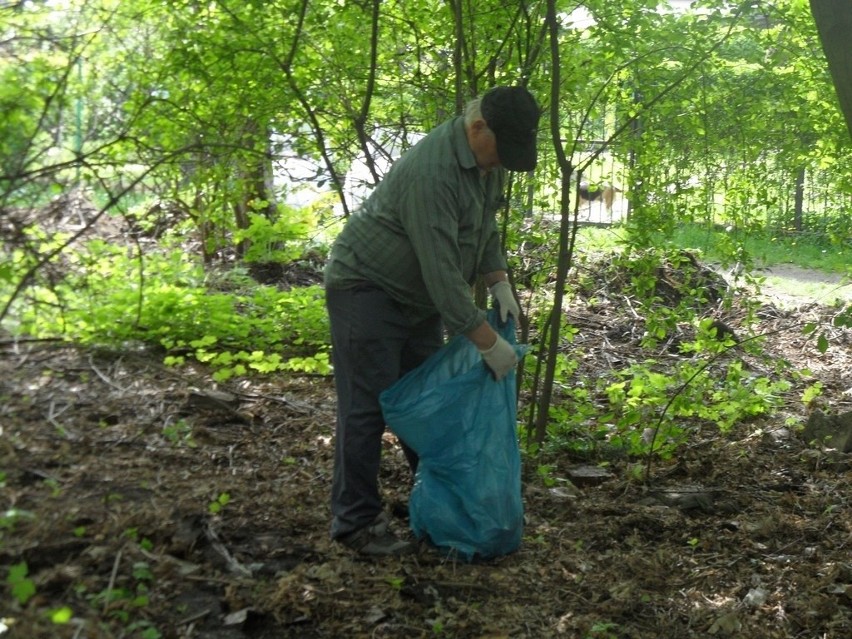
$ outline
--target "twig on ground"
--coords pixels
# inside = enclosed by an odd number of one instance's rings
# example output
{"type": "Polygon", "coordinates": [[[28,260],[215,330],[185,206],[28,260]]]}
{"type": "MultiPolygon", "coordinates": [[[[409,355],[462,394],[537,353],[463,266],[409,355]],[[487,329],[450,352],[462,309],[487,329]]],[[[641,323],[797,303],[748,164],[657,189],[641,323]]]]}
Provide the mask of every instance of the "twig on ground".
{"type": "Polygon", "coordinates": [[[103,614],[107,614],[109,605],[111,601],[111,594],[114,587],[123,552],[123,547],[118,550],[115,559],[107,588],[105,592],[103,610],[103,614]]]}
{"type": "Polygon", "coordinates": [[[251,577],[252,573],[250,569],[244,566],[237,560],[231,554],[221,541],[209,521],[204,527],[205,534],[214,550],[222,556],[226,563],[227,568],[230,572],[247,577],[251,577]]]}
{"type": "Polygon", "coordinates": [[[88,357],[88,363],[92,369],[104,383],[124,393],[127,389],[119,386],[110,380],[105,374],[100,371],[94,363],[93,358],[91,352],[88,357]]]}

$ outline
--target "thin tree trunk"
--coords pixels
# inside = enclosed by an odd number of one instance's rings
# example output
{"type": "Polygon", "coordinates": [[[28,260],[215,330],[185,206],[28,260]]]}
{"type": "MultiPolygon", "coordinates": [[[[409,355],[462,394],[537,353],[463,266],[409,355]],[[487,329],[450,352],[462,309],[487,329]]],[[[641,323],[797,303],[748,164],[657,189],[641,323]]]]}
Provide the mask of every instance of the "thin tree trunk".
{"type": "Polygon", "coordinates": [[[804,188],[805,178],[805,168],[800,168],[796,176],[795,185],[794,208],[794,227],[797,232],[801,232],[803,228],[804,188]]]}
{"type": "Polygon", "coordinates": [[[553,305],[549,319],[544,370],[544,378],[541,384],[541,393],[538,399],[535,426],[535,441],[540,444],[545,440],[553,389],[562,320],[562,308],[567,275],[571,262],[574,236],[570,216],[570,179],[573,172],[573,166],[564,149],[560,131],[560,84],[559,27],[554,0],[548,0],[546,19],[550,34],[551,66],[550,124],[554,147],[560,171],[561,198],[560,215],[559,251],[553,305]]]}
{"type": "Polygon", "coordinates": [[[361,150],[364,155],[364,159],[374,183],[378,183],[381,177],[377,171],[373,150],[370,145],[370,137],[366,129],[366,124],[369,118],[370,108],[375,87],[375,82],[377,70],[377,64],[380,8],[381,0],[373,0],[371,10],[370,66],[368,74],[367,84],[359,113],[354,117],[354,126],[361,150]]]}
{"type": "Polygon", "coordinates": [[[300,85],[294,72],[294,62],[303,32],[303,27],[309,4],[309,0],[300,0],[297,11],[294,11],[297,23],[295,34],[286,58],[277,60],[288,86],[305,112],[305,116],[316,140],[318,149],[333,186],[338,196],[343,209],[344,216],[348,217],[350,213],[346,200],[343,185],[343,176],[336,170],[331,153],[326,142],[326,136],[317,115],[316,110],[312,107],[300,85]]]}

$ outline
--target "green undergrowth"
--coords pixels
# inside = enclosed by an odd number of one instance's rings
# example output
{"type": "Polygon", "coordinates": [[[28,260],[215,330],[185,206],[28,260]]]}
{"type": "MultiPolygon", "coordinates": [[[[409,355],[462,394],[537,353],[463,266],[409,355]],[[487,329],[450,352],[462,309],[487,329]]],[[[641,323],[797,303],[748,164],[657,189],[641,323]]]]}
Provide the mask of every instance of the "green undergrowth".
{"type": "MultiPolygon", "coordinates": [[[[601,355],[597,339],[575,339],[584,328],[567,325],[563,331],[565,347],[560,350],[554,398],[550,408],[546,440],[536,443],[532,429],[526,426],[521,438],[529,455],[560,456],[565,453],[575,458],[605,463],[614,457],[633,461],[637,480],[648,476],[647,461],[671,459],[708,426],[723,436],[739,425],[772,415],[792,400],[790,394],[797,383],[807,384],[805,376],[766,354],[755,311],[758,305],[750,299],[734,299],[718,275],[705,267],[691,252],[668,248],[640,249],[628,246],[584,265],[581,278],[573,285],[574,303],[588,312],[602,313],[612,325],[626,326],[607,337],[609,357],[601,355]],[[738,321],[735,332],[719,319],[736,304],[738,321]]],[[[792,331],[806,331],[805,325],[788,327],[792,331]]]]}
{"type": "MultiPolygon", "coordinates": [[[[569,284],[573,302],[589,312],[608,307],[609,321],[632,323],[633,341],[615,366],[598,364],[602,355],[574,341],[583,328],[564,323],[554,391],[545,442],[535,442],[523,432],[522,439],[528,452],[565,451],[591,459],[611,451],[634,458],[672,458],[699,429],[710,426],[725,434],[738,423],[774,414],[787,400],[797,374],[765,356],[751,300],[739,300],[737,338],[725,332],[717,321],[735,302],[693,252],[670,247],[640,248],[624,243],[620,230],[597,231],[597,240],[608,245],[605,252],[582,251],[578,279],[569,284]],[[747,365],[749,358],[761,360],[758,370],[747,365]],[[588,371],[588,362],[596,362],[594,371],[588,371]]],[[[11,308],[3,327],[12,334],[117,349],[146,347],[160,352],[166,365],[181,366],[194,361],[210,365],[215,381],[270,373],[331,374],[329,327],[321,285],[284,288],[257,283],[244,265],[204,266],[199,258],[179,248],[158,247],[140,257],[135,251],[96,239],[63,253],[60,264],[39,269],[11,308]]],[[[33,264],[28,254],[18,250],[0,272],[0,300],[5,299],[33,264]]],[[[539,332],[548,315],[548,284],[542,283],[530,291],[529,318],[539,332]]],[[[832,347],[822,332],[814,326],[788,329],[811,331],[822,351],[832,347]]],[[[42,255],[62,237],[32,237],[42,255]]],[[[580,237],[587,250],[595,235],[580,237]]],[[[848,315],[837,317],[852,325],[848,315]]],[[[532,385],[529,373],[522,382],[532,385]]]]}
{"type": "MultiPolygon", "coordinates": [[[[281,371],[323,374],[330,373],[328,328],[322,287],[315,285],[284,290],[255,282],[243,267],[205,269],[199,259],[179,249],[160,249],[140,256],[128,254],[128,249],[93,239],[82,249],[64,254],[63,277],[52,276],[49,269],[40,270],[35,281],[14,304],[4,327],[14,334],[44,339],[57,338],[79,344],[116,348],[143,346],[162,350],[165,363],[175,366],[194,359],[212,365],[217,382],[248,374],[281,371]]],[[[26,254],[17,251],[12,259],[13,273],[23,272],[28,266],[26,254]]],[[[7,279],[2,292],[6,295],[14,278],[7,279]]]]}

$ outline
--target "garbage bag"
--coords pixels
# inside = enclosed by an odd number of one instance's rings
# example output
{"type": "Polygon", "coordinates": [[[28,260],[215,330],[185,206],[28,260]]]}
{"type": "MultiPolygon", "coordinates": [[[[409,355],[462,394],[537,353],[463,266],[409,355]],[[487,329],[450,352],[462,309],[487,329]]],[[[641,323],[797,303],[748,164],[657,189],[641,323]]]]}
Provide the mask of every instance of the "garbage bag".
{"type": "MultiPolygon", "coordinates": [[[[380,398],[385,420],[391,430],[418,454],[420,459],[409,501],[410,526],[415,535],[466,560],[485,559],[510,553],[520,546],[523,530],[523,506],[521,494],[520,455],[516,432],[517,422],[515,371],[496,382],[475,346],[465,336],[456,336],[438,352],[383,393],[380,398]]],[[[487,318],[497,332],[514,345],[519,358],[523,356],[527,348],[515,344],[513,321],[499,327],[497,312],[490,310],[487,318]]]]}

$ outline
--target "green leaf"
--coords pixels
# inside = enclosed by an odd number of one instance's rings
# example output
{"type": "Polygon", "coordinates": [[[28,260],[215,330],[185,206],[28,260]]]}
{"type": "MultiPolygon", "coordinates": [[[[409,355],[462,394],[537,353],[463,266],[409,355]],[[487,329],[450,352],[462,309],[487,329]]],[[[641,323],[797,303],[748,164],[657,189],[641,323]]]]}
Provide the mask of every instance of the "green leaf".
{"type": "Polygon", "coordinates": [[[36,593],[36,589],[34,583],[27,577],[28,573],[28,566],[25,561],[10,567],[7,582],[10,586],[13,595],[21,605],[25,605],[36,593]]]}
{"type": "Polygon", "coordinates": [[[52,611],[49,614],[52,623],[59,625],[67,624],[71,619],[73,615],[72,609],[66,606],[52,611]]]}

